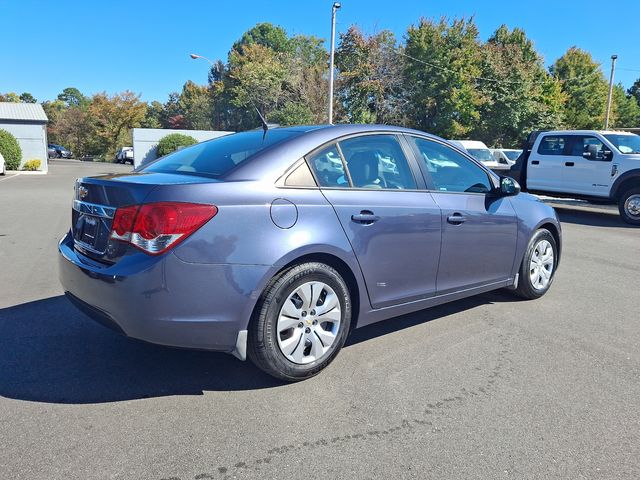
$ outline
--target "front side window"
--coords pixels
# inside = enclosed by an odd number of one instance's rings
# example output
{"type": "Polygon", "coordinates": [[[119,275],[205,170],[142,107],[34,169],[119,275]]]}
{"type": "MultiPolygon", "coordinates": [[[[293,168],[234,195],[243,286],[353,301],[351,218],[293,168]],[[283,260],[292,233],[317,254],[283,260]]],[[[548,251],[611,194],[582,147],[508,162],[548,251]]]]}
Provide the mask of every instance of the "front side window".
{"type": "Polygon", "coordinates": [[[573,142],[571,148],[570,155],[573,156],[582,157],[588,150],[588,145],[595,145],[598,149],[598,159],[603,157],[602,153],[604,145],[600,140],[595,137],[591,136],[573,136],[573,142]]]}
{"type": "Polygon", "coordinates": [[[568,139],[564,136],[546,136],[542,138],[542,139],[538,148],[538,154],[545,155],[565,155],[565,147],[568,139]]]}
{"type": "Polygon", "coordinates": [[[487,173],[483,169],[460,153],[451,148],[437,142],[432,141],[417,137],[411,137],[415,143],[420,155],[421,160],[431,178],[432,188],[437,191],[448,192],[487,193],[493,189],[487,173]]]}
{"type": "Polygon", "coordinates": [[[417,186],[406,157],[396,136],[388,134],[376,134],[359,136],[340,141],[339,145],[344,157],[351,180],[354,188],[385,189],[416,189],[417,186]]]}

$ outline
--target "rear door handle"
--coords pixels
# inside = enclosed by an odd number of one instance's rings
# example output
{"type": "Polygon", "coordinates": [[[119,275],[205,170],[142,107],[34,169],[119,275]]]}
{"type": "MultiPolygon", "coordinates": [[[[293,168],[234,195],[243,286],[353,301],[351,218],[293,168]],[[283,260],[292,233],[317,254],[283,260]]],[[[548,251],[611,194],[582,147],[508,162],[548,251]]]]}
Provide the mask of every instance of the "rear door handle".
{"type": "Polygon", "coordinates": [[[532,165],[538,165],[540,162],[538,160],[534,160],[530,163],[532,163],[532,165]]]}
{"type": "Polygon", "coordinates": [[[466,221],[466,217],[462,215],[459,213],[454,213],[454,214],[447,217],[447,222],[451,224],[457,225],[461,224],[466,221]]]}
{"type": "Polygon", "coordinates": [[[567,161],[569,162],[565,162],[565,166],[571,167],[574,166],[574,162],[567,161]]]}
{"type": "Polygon", "coordinates": [[[364,210],[359,213],[361,214],[356,214],[351,216],[351,220],[354,222],[363,224],[368,225],[380,220],[380,217],[376,215],[372,212],[367,210],[364,210]]]}

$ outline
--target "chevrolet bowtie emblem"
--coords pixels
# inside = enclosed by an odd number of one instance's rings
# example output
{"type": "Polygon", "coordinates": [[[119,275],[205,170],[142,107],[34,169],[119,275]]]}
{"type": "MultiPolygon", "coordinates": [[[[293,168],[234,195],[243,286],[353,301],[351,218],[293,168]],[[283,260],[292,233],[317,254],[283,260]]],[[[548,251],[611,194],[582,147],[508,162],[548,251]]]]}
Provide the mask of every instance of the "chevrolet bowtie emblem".
{"type": "Polygon", "coordinates": [[[84,199],[88,194],[88,190],[87,188],[83,186],[79,186],[78,191],[78,195],[80,199],[84,199]]]}

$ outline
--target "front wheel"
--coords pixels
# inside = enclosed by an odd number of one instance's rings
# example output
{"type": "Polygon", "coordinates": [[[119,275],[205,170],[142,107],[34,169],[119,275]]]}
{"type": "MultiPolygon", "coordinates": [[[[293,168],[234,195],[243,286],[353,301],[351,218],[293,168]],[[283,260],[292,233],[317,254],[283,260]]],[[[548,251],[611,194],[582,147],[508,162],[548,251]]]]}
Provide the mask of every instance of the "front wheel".
{"type": "Polygon", "coordinates": [[[524,256],[519,273],[518,285],[514,294],[526,299],[537,299],[544,295],[550,287],[553,281],[558,260],[558,248],[554,237],[547,229],[539,229],[533,236],[530,241],[524,256]]]}
{"type": "Polygon", "coordinates": [[[620,198],[618,204],[620,215],[625,222],[630,224],[640,226],[640,188],[632,188],[623,193],[620,198]]]}
{"type": "Polygon", "coordinates": [[[326,264],[311,262],[295,266],[281,273],[273,279],[259,301],[248,330],[248,355],[255,365],[274,377],[287,381],[300,381],[316,375],[334,359],[344,344],[349,331],[352,313],[350,293],[346,283],[338,272],[326,264]]]}

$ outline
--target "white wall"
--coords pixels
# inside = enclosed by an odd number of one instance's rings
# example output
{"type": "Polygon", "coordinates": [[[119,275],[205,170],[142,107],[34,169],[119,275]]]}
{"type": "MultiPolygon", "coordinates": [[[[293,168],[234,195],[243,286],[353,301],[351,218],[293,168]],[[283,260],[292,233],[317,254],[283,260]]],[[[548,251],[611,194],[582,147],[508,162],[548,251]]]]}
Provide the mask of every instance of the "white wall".
{"type": "Polygon", "coordinates": [[[22,157],[21,166],[28,160],[36,159],[41,161],[41,170],[46,172],[48,168],[46,125],[41,123],[23,123],[0,121],[0,128],[9,132],[17,139],[22,151],[22,157]]]}
{"type": "Polygon", "coordinates": [[[134,167],[138,167],[157,158],[156,149],[158,142],[164,137],[170,134],[178,133],[190,136],[200,142],[208,140],[233,133],[234,132],[222,131],[190,130],[172,129],[159,129],[133,128],[134,167]]]}

